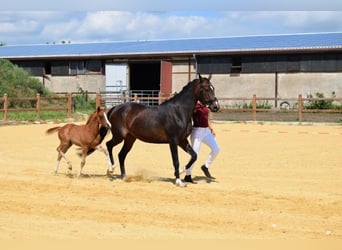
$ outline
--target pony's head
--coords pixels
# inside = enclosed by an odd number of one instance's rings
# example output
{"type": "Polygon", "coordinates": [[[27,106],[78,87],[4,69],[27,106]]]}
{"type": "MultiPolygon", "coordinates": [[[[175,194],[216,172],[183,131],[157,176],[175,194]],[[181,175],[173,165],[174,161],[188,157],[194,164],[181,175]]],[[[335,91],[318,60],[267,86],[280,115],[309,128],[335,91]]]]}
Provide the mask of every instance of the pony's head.
{"type": "Polygon", "coordinates": [[[96,112],[97,118],[100,126],[102,126],[107,128],[111,128],[111,124],[108,119],[106,114],[105,109],[101,109],[100,107],[97,107],[96,112]]]}
{"type": "Polygon", "coordinates": [[[210,81],[211,77],[211,75],[207,78],[205,78],[200,75],[199,74],[199,79],[200,85],[199,83],[200,88],[199,91],[199,95],[198,99],[202,104],[207,105],[212,112],[217,112],[220,108],[218,100],[215,95],[215,89],[214,87],[210,81]]]}

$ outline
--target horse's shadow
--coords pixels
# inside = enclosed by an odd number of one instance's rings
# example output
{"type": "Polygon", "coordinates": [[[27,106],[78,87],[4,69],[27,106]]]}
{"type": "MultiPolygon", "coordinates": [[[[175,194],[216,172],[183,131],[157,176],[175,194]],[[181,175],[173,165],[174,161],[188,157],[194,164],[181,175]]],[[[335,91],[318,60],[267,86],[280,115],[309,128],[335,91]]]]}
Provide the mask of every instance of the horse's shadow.
{"type": "MultiPolygon", "coordinates": [[[[197,183],[198,182],[204,182],[209,183],[214,182],[218,182],[217,180],[213,179],[208,179],[207,177],[201,176],[195,176],[194,178],[193,176],[193,181],[197,183]]],[[[174,178],[160,177],[156,180],[163,182],[169,182],[174,183],[175,179],[174,178]]],[[[184,179],[182,178],[181,178],[182,180],[184,179]]]]}
{"type": "Polygon", "coordinates": [[[70,178],[73,179],[73,178],[78,179],[76,178],[83,179],[107,179],[111,181],[115,180],[116,179],[121,179],[121,175],[117,174],[113,175],[103,174],[87,174],[83,173],[79,176],[77,176],[77,174],[71,172],[67,172],[65,175],[65,176],[70,178]]]}
{"type": "Polygon", "coordinates": [[[215,179],[210,179],[204,176],[197,176],[192,179],[197,182],[204,181],[208,183],[215,182],[215,183],[219,182],[215,179]]]}
{"type": "MultiPolygon", "coordinates": [[[[152,182],[157,181],[161,182],[174,183],[175,179],[174,178],[166,177],[143,177],[139,175],[129,175],[124,178],[122,178],[120,174],[110,174],[112,175],[104,174],[88,174],[82,173],[81,176],[77,177],[77,175],[73,173],[69,172],[64,175],[70,178],[93,179],[107,179],[110,181],[121,180],[125,182],[145,182],[149,183],[152,182]]],[[[207,183],[218,182],[217,180],[213,179],[208,179],[207,177],[203,176],[196,176],[194,177],[193,178],[194,182],[205,182],[207,183]]]]}

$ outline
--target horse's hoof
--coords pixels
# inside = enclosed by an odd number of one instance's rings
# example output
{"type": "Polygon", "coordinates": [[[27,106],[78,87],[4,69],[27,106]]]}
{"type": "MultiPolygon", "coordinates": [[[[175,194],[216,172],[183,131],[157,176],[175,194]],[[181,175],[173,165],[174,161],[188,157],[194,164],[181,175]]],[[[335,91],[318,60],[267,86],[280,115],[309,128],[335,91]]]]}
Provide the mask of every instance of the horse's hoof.
{"type": "Polygon", "coordinates": [[[188,184],[184,183],[178,178],[179,179],[176,179],[175,185],[181,187],[186,187],[187,185],[188,184]]]}
{"type": "Polygon", "coordinates": [[[106,175],[109,176],[111,176],[113,174],[113,170],[111,170],[107,169],[106,175]]]}

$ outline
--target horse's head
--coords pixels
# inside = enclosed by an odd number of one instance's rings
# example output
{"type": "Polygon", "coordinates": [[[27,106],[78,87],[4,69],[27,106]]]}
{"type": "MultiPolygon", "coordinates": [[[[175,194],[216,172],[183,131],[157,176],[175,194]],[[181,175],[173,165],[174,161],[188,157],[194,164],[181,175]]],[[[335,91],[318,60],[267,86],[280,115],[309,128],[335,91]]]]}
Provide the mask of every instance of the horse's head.
{"type": "Polygon", "coordinates": [[[106,114],[105,109],[102,109],[99,107],[98,106],[96,112],[99,124],[99,125],[107,128],[111,128],[111,124],[108,119],[106,114]]]}
{"type": "Polygon", "coordinates": [[[212,112],[217,112],[220,108],[218,100],[215,95],[215,91],[214,87],[210,81],[211,77],[211,75],[207,78],[201,77],[201,75],[199,75],[200,87],[199,91],[199,95],[198,99],[202,104],[207,105],[212,112]]]}

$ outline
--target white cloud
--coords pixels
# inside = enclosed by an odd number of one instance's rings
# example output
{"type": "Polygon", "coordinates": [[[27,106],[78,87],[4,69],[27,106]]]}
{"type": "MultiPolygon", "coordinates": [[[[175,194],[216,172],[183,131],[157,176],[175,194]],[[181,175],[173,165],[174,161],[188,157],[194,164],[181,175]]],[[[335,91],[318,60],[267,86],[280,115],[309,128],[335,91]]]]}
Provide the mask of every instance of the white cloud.
{"type": "Polygon", "coordinates": [[[312,12],[304,11],[302,12],[296,12],[284,13],[285,20],[284,21],[285,26],[290,27],[298,28],[299,27],[314,27],[317,25],[324,25],[328,23],[337,23],[335,24],[341,23],[342,19],[341,12],[321,11],[323,12],[312,12]]]}
{"type": "Polygon", "coordinates": [[[98,12],[89,12],[81,22],[79,27],[74,32],[81,38],[88,40],[122,40],[139,38],[141,36],[145,36],[141,33],[143,33],[147,30],[155,28],[160,20],[157,16],[151,15],[147,13],[139,13],[127,12],[111,11],[109,12],[102,11],[98,12]]]}
{"type": "Polygon", "coordinates": [[[178,12],[110,11],[64,12],[32,11],[34,12],[0,12],[0,41],[7,44],[59,42],[63,40],[67,40],[73,43],[78,42],[107,41],[134,40],[169,39],[201,37],[219,37],[272,34],[319,32],[342,32],[342,12],[334,11],[271,11],[207,12],[203,11],[191,12],[184,11],[178,12]]]}
{"type": "Polygon", "coordinates": [[[209,21],[204,17],[194,16],[164,16],[157,13],[139,12],[121,12],[116,11],[112,12],[89,12],[76,32],[81,37],[85,39],[127,40],[137,40],[160,39],[167,39],[187,37],[191,37],[198,32],[199,36],[209,21]]]}

